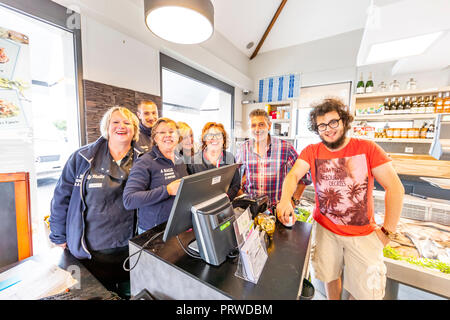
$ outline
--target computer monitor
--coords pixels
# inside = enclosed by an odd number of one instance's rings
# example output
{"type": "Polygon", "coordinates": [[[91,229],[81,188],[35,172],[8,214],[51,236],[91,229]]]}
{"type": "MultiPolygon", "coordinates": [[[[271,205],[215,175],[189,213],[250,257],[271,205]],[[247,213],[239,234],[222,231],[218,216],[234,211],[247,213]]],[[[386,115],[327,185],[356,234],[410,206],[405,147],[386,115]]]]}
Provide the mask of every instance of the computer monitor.
{"type": "Polygon", "coordinates": [[[163,236],[163,242],[184,232],[193,227],[191,208],[196,205],[211,199],[227,192],[236,170],[241,165],[237,164],[233,164],[201,172],[182,178],[171,211],[163,236]]]}

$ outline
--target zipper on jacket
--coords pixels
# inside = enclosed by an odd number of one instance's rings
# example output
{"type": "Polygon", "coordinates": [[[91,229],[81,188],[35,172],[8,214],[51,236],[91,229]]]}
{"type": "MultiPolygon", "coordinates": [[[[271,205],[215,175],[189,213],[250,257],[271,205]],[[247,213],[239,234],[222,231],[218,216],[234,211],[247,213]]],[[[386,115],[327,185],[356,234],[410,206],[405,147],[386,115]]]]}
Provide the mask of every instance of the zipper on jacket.
{"type": "Polygon", "coordinates": [[[83,230],[82,234],[81,243],[82,247],[87,254],[88,254],[90,258],[92,257],[90,253],[87,249],[85,243],[85,210],[86,206],[83,193],[84,184],[86,173],[90,170],[91,166],[91,160],[86,159],[81,153],[79,154],[89,163],[89,167],[82,175],[80,186],[80,198],[83,204],[83,211],[81,212],[83,224],[83,230]]]}

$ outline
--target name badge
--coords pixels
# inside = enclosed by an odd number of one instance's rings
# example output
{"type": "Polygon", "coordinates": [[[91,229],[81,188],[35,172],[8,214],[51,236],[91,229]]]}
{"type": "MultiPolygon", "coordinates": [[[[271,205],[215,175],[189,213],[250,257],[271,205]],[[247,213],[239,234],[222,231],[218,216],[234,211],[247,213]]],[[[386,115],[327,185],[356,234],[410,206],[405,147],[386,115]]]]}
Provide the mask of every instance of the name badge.
{"type": "Polygon", "coordinates": [[[90,183],[89,185],[88,183],[88,188],[101,188],[103,187],[103,183],[90,183]]]}

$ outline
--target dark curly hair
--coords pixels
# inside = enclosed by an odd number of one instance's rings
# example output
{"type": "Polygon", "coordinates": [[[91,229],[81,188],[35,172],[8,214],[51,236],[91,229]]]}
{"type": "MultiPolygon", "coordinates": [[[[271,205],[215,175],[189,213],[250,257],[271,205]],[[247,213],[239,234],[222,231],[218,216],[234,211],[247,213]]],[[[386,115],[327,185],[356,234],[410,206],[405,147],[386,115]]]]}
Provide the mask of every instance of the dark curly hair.
{"type": "Polygon", "coordinates": [[[341,100],[334,98],[327,98],[317,103],[312,105],[313,109],[309,115],[309,119],[308,128],[309,130],[318,134],[317,119],[318,116],[323,116],[328,113],[334,111],[338,113],[340,118],[343,122],[345,133],[351,128],[351,124],[354,118],[353,117],[348,110],[349,109],[341,100]]]}

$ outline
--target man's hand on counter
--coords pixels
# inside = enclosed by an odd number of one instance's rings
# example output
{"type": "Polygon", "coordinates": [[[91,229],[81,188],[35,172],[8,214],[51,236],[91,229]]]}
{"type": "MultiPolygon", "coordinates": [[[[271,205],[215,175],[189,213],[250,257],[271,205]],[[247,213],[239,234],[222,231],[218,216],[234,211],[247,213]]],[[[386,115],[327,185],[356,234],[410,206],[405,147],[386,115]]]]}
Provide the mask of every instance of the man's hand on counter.
{"type": "Polygon", "coordinates": [[[289,224],[291,218],[294,214],[294,210],[290,199],[288,200],[284,200],[282,199],[277,205],[276,210],[277,216],[281,223],[285,224],[289,224]]]}

